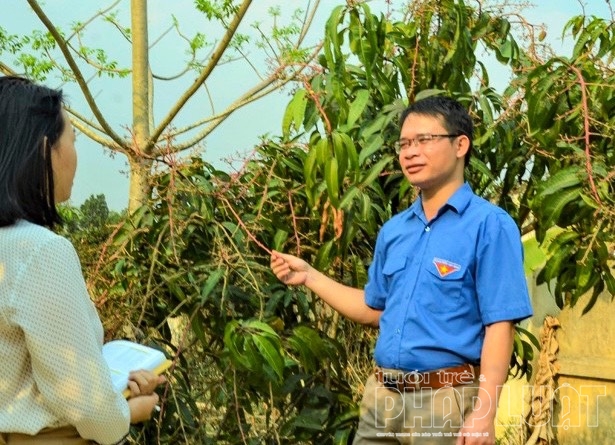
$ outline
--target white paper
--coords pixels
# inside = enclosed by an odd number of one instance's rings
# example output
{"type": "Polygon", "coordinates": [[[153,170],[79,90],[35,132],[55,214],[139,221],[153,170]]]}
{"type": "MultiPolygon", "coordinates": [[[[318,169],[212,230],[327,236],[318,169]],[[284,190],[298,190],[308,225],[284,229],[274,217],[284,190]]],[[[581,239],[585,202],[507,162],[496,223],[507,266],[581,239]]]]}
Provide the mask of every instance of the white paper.
{"type": "Polygon", "coordinates": [[[136,343],[125,340],[113,340],[103,345],[102,354],[110,369],[113,385],[116,390],[120,392],[126,389],[128,384],[128,376],[130,372],[142,369],[152,371],[166,361],[165,354],[156,349],[136,343]]]}

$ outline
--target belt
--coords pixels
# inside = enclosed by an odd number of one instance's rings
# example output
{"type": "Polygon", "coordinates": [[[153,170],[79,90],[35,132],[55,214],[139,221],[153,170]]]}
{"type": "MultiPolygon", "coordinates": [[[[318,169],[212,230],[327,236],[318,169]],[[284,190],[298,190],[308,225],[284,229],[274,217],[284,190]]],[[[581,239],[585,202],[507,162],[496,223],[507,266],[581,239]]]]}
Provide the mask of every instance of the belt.
{"type": "Polygon", "coordinates": [[[378,381],[385,387],[391,389],[395,389],[401,392],[419,390],[423,388],[439,389],[440,388],[470,384],[474,382],[480,373],[480,367],[469,364],[462,365],[425,372],[407,372],[401,371],[397,372],[385,371],[381,368],[377,367],[375,370],[375,375],[378,381]]]}

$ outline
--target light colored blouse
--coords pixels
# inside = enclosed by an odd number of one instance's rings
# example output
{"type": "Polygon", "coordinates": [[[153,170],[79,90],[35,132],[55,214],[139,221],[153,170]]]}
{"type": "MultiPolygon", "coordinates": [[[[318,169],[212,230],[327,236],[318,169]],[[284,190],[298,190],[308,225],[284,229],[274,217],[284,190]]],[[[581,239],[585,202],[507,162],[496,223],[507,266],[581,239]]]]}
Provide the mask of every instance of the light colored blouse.
{"type": "Polygon", "coordinates": [[[0,432],[14,432],[34,435],[45,427],[74,426],[82,437],[103,444],[111,444],[119,441],[128,433],[130,417],[129,407],[124,397],[113,389],[109,371],[102,357],[103,327],[86,288],[77,254],[69,241],[45,228],[25,221],[20,221],[10,227],[0,227],[0,432]]]}

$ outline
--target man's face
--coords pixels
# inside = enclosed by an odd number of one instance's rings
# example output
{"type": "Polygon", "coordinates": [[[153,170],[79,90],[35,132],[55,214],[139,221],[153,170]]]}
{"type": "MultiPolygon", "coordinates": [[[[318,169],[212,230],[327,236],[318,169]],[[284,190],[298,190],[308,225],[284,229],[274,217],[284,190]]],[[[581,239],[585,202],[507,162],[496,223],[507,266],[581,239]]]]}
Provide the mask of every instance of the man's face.
{"type": "Polygon", "coordinates": [[[449,134],[440,118],[413,113],[408,115],[402,126],[400,134],[401,149],[399,155],[400,166],[406,178],[414,185],[420,188],[422,192],[436,191],[454,181],[463,181],[464,156],[469,146],[469,141],[466,136],[443,136],[449,134]],[[439,135],[430,140],[428,135],[439,135]]]}

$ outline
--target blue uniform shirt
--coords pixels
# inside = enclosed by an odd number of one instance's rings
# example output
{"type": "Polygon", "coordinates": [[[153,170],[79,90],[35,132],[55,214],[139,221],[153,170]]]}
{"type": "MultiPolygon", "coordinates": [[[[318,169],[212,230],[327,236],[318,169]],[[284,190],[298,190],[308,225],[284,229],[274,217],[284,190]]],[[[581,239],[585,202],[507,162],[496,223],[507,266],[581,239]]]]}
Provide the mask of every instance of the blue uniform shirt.
{"type": "Polygon", "coordinates": [[[459,188],[431,221],[426,221],[420,198],[409,208],[387,221],[379,232],[365,290],[366,305],[383,311],[380,321],[380,331],[375,350],[375,361],[378,366],[409,371],[425,371],[467,363],[479,364],[486,325],[501,321],[518,321],[533,315],[523,268],[523,254],[519,231],[513,219],[502,209],[475,195],[468,184],[459,188]]]}

